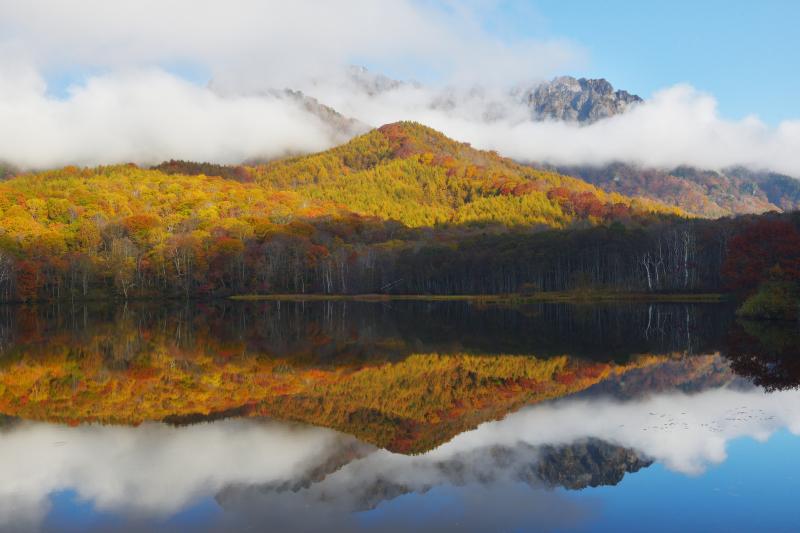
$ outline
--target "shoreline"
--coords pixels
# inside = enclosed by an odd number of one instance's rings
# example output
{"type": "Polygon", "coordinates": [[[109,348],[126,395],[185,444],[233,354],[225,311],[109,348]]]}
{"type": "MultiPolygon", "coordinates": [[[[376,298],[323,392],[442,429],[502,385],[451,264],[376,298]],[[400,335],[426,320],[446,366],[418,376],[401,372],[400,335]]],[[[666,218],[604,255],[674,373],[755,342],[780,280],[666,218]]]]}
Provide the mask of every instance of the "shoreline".
{"type": "Polygon", "coordinates": [[[630,301],[637,302],[713,303],[720,303],[730,300],[729,295],[718,293],[659,293],[593,292],[545,292],[528,295],[516,294],[500,294],[494,295],[482,294],[437,295],[415,294],[244,294],[227,297],[233,301],[356,301],[372,302],[395,301],[462,301],[484,303],[554,303],[558,302],[575,303],[618,302],[630,301]]]}

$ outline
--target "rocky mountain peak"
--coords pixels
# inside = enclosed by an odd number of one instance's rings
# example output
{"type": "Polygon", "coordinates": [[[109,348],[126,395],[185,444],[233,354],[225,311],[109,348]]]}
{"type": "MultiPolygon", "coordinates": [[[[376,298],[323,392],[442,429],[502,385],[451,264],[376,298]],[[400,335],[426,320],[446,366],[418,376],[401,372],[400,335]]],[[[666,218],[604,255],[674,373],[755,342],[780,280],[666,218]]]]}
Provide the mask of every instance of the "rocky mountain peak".
{"type": "Polygon", "coordinates": [[[561,76],[537,86],[526,92],[524,97],[531,110],[533,120],[561,120],[588,124],[623,112],[631,106],[643,101],[640,97],[621,90],[614,90],[613,86],[605,79],[579,79],[569,76],[561,76]]]}

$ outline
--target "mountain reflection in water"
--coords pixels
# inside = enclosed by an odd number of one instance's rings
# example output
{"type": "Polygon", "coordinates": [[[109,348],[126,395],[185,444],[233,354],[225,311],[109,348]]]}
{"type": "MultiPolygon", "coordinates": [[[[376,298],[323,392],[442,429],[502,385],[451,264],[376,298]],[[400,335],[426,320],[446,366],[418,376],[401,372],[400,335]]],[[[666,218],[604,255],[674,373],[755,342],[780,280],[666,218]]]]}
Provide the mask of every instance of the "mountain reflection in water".
{"type": "Polygon", "coordinates": [[[603,499],[573,499],[570,492],[611,485],[621,495],[630,477],[670,474],[695,479],[726,463],[726,450],[743,436],[762,442],[783,431],[800,433],[796,327],[735,322],[728,306],[664,304],[581,305],[543,304],[511,308],[485,307],[463,303],[267,302],[167,306],[3,308],[0,312],[0,472],[0,530],[133,529],[408,530],[592,530],[602,513],[603,499]]]}

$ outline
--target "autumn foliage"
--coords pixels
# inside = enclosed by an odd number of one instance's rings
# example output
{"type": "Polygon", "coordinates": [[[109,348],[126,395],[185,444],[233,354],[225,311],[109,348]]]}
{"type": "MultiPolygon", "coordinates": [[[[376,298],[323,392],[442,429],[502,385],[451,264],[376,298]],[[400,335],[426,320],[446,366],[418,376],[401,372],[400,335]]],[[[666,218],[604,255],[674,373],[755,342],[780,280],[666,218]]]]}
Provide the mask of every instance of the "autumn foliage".
{"type": "Polygon", "coordinates": [[[476,150],[416,123],[396,123],[381,128],[321,154],[286,159],[250,167],[171,161],[148,170],[129,165],[89,168],[71,167],[33,174],[21,174],[0,183],[0,300],[25,300],[219,295],[240,292],[330,292],[376,291],[401,277],[394,266],[409,250],[433,243],[456,243],[491,226],[493,232],[595,226],[618,222],[642,223],[679,212],[656,203],[610,194],[574,178],[521,165],[492,153],[476,150]]]}
{"type": "MultiPolygon", "coordinates": [[[[17,342],[0,363],[0,412],[9,416],[68,424],[95,423],[137,425],[146,421],[191,421],[233,413],[239,416],[265,416],[334,428],[396,452],[418,453],[432,448],[485,421],[497,419],[522,406],[578,392],[611,377],[666,361],[669,356],[638,356],[625,363],[591,361],[564,356],[546,358],[530,355],[417,352],[396,360],[385,357],[364,361],[354,357],[340,357],[336,361],[312,360],[303,349],[294,354],[278,353],[274,344],[261,350],[248,349],[239,339],[222,337],[200,327],[191,329],[152,327],[126,318],[72,335],[65,329],[40,338],[41,324],[32,326],[27,333],[22,323],[17,342]],[[189,342],[175,335],[192,333],[189,342]]],[[[331,344],[331,339],[315,338],[309,329],[309,344],[331,344]]],[[[34,314],[26,319],[39,320],[34,314]]]]}
{"type": "Polygon", "coordinates": [[[755,289],[760,283],[769,278],[771,270],[779,269],[783,278],[788,281],[800,281],[800,232],[792,223],[782,220],[759,219],[748,226],[729,240],[727,259],[723,267],[723,273],[732,288],[749,291],[755,289]]]}

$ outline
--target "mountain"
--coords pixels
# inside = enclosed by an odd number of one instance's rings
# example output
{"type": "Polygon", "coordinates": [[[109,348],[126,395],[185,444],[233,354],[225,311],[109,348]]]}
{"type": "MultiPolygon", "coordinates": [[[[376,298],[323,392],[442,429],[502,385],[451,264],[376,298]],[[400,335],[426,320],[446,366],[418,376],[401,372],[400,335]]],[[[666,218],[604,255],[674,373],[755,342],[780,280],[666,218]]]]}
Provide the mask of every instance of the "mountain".
{"type": "Polygon", "coordinates": [[[407,82],[394,79],[382,74],[372,72],[364,66],[350,66],[345,73],[345,78],[354,88],[363,92],[370,96],[374,96],[394,90],[410,86],[415,87],[421,87],[417,82],[407,82]]]}
{"type": "Polygon", "coordinates": [[[784,175],[768,172],[756,172],[740,167],[731,168],[719,171],[701,169],[685,166],[668,170],[638,167],[630,164],[615,163],[599,167],[581,166],[566,166],[551,168],[556,171],[578,177],[609,192],[617,192],[624,195],[645,197],[678,207],[687,212],[704,217],[715,218],[732,215],[762,213],[770,211],[792,211],[800,208],[800,180],[784,175]]]}
{"type": "Polygon", "coordinates": [[[291,190],[310,198],[339,203],[360,214],[395,220],[412,227],[440,224],[474,224],[500,223],[508,226],[534,226],[565,227],[579,220],[608,220],[649,213],[679,214],[680,210],[667,208],[662,204],[607,193],[579,179],[519,164],[496,153],[474,149],[469,144],[457,142],[432,129],[417,123],[401,122],[383,126],[344,145],[319,154],[281,160],[254,167],[251,173],[256,182],[272,190],[291,190]]]}
{"type": "Polygon", "coordinates": [[[683,214],[680,210],[655,202],[606,192],[579,179],[515,163],[494,153],[475,149],[420,124],[404,122],[385,125],[326,152],[251,166],[228,167],[174,161],[152,170],[129,165],[78,169],[74,167],[16,176],[0,183],[0,300],[58,299],[69,295],[87,297],[190,295],[240,292],[353,292],[375,292],[405,276],[394,272],[405,252],[426,243],[455,242],[468,235],[515,231],[534,232],[550,228],[589,228],[618,222],[633,225],[683,214]]]}
{"type": "MultiPolygon", "coordinates": [[[[127,165],[79,169],[74,167],[17,176],[0,182],[0,299],[7,301],[54,300],[74,298],[200,297],[258,293],[329,293],[483,294],[596,289],[627,291],[723,291],[735,267],[727,263],[727,242],[740,231],[748,243],[747,220],[713,222],[688,219],[682,210],[655,201],[606,192],[578,178],[519,164],[492,152],[477,150],[418,123],[402,122],[384,125],[329,151],[252,166],[227,167],[174,161],[157,170],[127,165]]],[[[765,248],[774,247],[778,263],[795,272],[777,237],[793,236],[800,219],[787,217],[764,220],[765,248]]],[[[757,265],[754,276],[766,276],[767,269],[757,265]]]]}
{"type": "Polygon", "coordinates": [[[564,76],[498,94],[477,85],[460,91],[452,87],[437,89],[427,88],[416,82],[407,82],[393,79],[381,74],[372,72],[363,67],[351,67],[344,76],[350,90],[373,97],[399,90],[417,89],[429,91],[427,107],[442,111],[453,111],[466,102],[471,106],[483,109],[482,116],[488,120],[508,117],[511,108],[521,105],[529,109],[531,121],[558,120],[588,124],[624,112],[633,105],[643,102],[642,98],[623,90],[617,90],[605,79],[592,79],[564,76]]]}
{"type": "MultiPolygon", "coordinates": [[[[739,167],[720,170],[696,168],[684,166],[671,169],[645,168],[624,162],[600,166],[566,166],[549,168],[559,173],[577,177],[596,185],[605,191],[646,198],[674,206],[694,215],[712,218],[733,215],[795,210],[800,206],[800,181],[791,177],[766,171],[753,171],[739,167]]],[[[504,94],[496,94],[479,87],[460,92],[453,88],[427,89],[419,84],[399,81],[356,67],[347,72],[348,89],[371,98],[400,90],[420,90],[430,93],[420,101],[428,107],[439,112],[458,114],[469,108],[483,120],[490,122],[528,115],[528,119],[534,121],[553,120],[589,125],[603,119],[622,114],[645,100],[624,90],[617,90],[605,79],[591,79],[563,76],[504,94]],[[525,109],[520,116],[520,107],[525,109]]]]}
{"type": "Polygon", "coordinates": [[[580,490],[587,487],[610,486],[617,485],[627,473],[634,473],[651,465],[654,461],[642,457],[636,450],[615,445],[598,439],[591,438],[571,445],[551,446],[542,446],[539,452],[540,458],[536,468],[538,476],[552,487],[564,487],[571,490],[580,490]]]}
{"type": "Polygon", "coordinates": [[[530,89],[524,94],[524,100],[531,109],[533,120],[557,120],[589,124],[624,112],[633,105],[643,102],[642,98],[622,90],[614,90],[613,86],[605,79],[591,79],[562,76],[530,89]]]}

